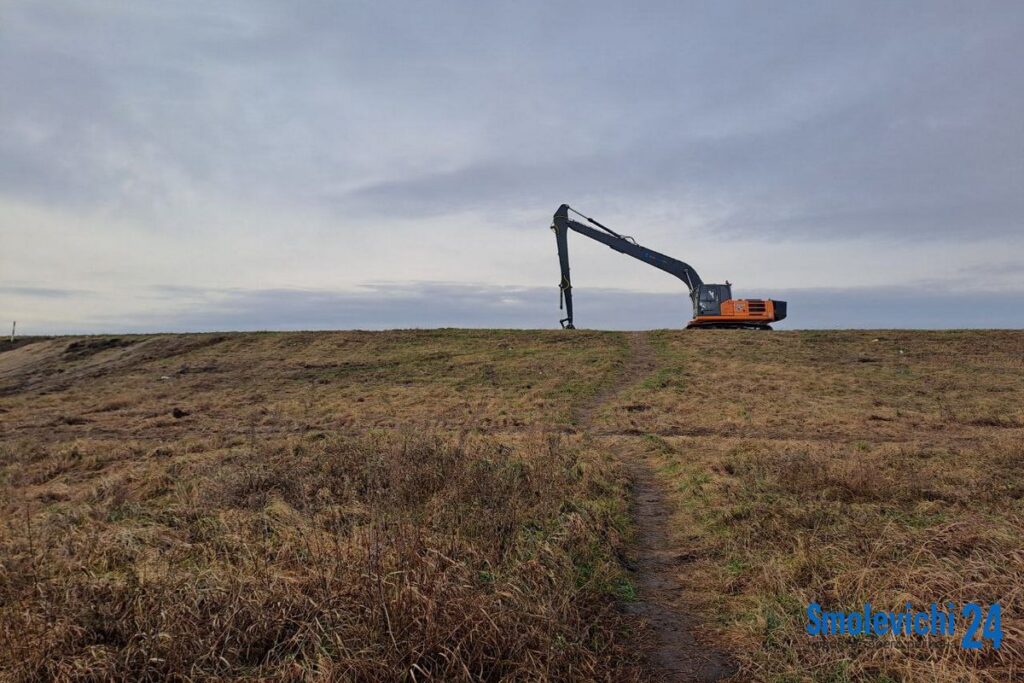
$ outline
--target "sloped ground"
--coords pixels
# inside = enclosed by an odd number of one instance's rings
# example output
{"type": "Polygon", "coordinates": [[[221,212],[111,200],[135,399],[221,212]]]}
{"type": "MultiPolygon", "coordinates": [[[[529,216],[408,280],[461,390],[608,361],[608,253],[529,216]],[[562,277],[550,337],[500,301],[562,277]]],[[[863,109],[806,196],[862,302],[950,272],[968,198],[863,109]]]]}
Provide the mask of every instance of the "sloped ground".
{"type": "Polygon", "coordinates": [[[660,369],[631,391],[620,394],[594,421],[599,430],[636,435],[636,453],[645,455],[676,503],[674,548],[683,603],[706,617],[722,641],[743,660],[740,680],[864,680],[1009,681],[1024,677],[1024,332],[824,332],[753,334],[664,332],[651,333],[660,369]],[[813,600],[830,610],[858,610],[868,601],[878,610],[900,610],[908,602],[925,610],[930,603],[1002,602],[1004,640],[1000,650],[963,651],[958,638],[872,637],[809,638],[804,608],[813,600]]]}
{"type": "Polygon", "coordinates": [[[622,364],[626,349],[622,335],[447,331],[394,333],[196,335],[42,340],[0,355],[0,679],[321,678],[347,680],[633,680],[642,675],[627,621],[616,606],[631,584],[619,562],[627,523],[628,487],[623,468],[598,449],[584,447],[570,420],[573,404],[590,399],[622,364]]]}
{"type": "Polygon", "coordinates": [[[650,602],[649,575],[655,570],[694,643],[731,652],[741,666],[734,680],[1011,680],[1022,675],[1021,613],[1024,582],[1024,335],[1018,332],[650,333],[654,364],[637,372],[627,334],[440,330],[433,331],[139,336],[39,340],[8,350],[0,343],[0,643],[0,679],[320,677],[362,680],[628,680],[666,675],[643,668],[638,651],[656,653],[664,638],[623,612],[622,604],[650,602]],[[882,638],[811,639],[804,634],[803,607],[813,599],[833,609],[955,601],[1002,602],[1005,638],[1000,652],[963,653],[954,641],[882,638]],[[656,568],[630,520],[630,477],[669,507],[656,568]]]}

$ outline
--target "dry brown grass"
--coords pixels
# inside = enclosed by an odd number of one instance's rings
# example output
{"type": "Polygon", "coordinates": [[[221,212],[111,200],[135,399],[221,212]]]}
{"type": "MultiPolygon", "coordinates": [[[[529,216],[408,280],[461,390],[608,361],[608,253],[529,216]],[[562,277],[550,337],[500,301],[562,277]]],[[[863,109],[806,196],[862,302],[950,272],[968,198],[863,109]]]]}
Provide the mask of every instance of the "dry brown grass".
{"type": "Polygon", "coordinates": [[[43,341],[0,355],[0,390],[10,431],[37,438],[57,436],[63,439],[109,434],[167,441],[183,435],[214,433],[245,433],[254,421],[259,432],[291,432],[300,427],[357,433],[372,427],[500,430],[521,428],[533,424],[567,424],[571,402],[595,390],[625,353],[621,335],[585,333],[572,337],[523,331],[426,330],[382,333],[353,332],[270,334],[187,335],[87,339],[80,343],[66,339],[43,341]],[[190,413],[185,421],[171,416],[174,406],[190,413]]]}
{"type": "Polygon", "coordinates": [[[628,482],[613,452],[634,452],[655,466],[675,502],[680,584],[711,635],[744,663],[739,680],[794,681],[900,680],[1003,681],[1024,673],[1024,334],[1013,332],[654,333],[660,369],[592,414],[596,434],[578,434],[573,417],[620,374],[628,348],[622,334],[438,330],[417,332],[196,335],[40,340],[0,353],[0,644],[0,680],[319,678],[349,680],[629,680],[643,677],[635,652],[639,627],[614,608],[634,591],[620,561],[628,536],[628,482]],[[1003,603],[1003,650],[966,655],[954,641],[905,638],[808,638],[803,609],[813,599],[832,610],[952,600],[1003,603]]]}
{"type": "Polygon", "coordinates": [[[1018,332],[883,332],[750,334],[665,332],[653,336],[663,369],[602,414],[606,428],[634,433],[676,499],[678,542],[687,552],[678,574],[692,601],[744,662],[743,677],[760,680],[889,680],[1004,681],[1024,677],[1024,334],[1018,332]],[[857,609],[869,600],[877,609],[951,601],[1003,604],[1003,649],[967,655],[956,640],[908,638],[810,638],[804,633],[806,604],[815,600],[828,609],[857,609]]]}
{"type": "Polygon", "coordinates": [[[621,491],[609,466],[585,459],[560,437],[521,439],[512,444],[477,438],[453,440],[382,435],[359,438],[300,438],[273,448],[262,444],[212,457],[154,465],[142,476],[101,479],[82,501],[6,519],[0,552],[4,560],[0,583],[0,670],[16,681],[58,678],[284,677],[300,674],[359,680],[495,680],[508,678],[607,679],[634,676],[622,637],[623,625],[609,598],[623,577],[609,550],[621,543],[621,491]]]}
{"type": "Polygon", "coordinates": [[[612,375],[625,349],[620,335],[587,335],[581,348],[559,335],[438,331],[376,334],[186,336],[42,341],[0,355],[0,661],[0,680],[131,680],[264,678],[358,680],[633,680],[641,675],[627,623],[614,605],[630,584],[618,561],[626,528],[627,483],[618,464],[569,429],[570,410],[612,375]]]}

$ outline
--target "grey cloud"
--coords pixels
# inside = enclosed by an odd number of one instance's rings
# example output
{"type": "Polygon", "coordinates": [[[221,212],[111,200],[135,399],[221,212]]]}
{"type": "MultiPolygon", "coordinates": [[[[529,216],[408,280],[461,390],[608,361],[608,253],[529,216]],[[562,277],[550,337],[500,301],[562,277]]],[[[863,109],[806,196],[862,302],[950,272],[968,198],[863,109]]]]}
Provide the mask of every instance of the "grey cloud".
{"type": "MultiPolygon", "coordinates": [[[[409,283],[401,284],[379,284],[357,292],[340,292],[272,289],[260,290],[209,290],[204,299],[184,307],[167,308],[148,315],[87,321],[79,326],[41,331],[58,333],[259,330],[382,329],[450,326],[478,328],[556,328],[560,317],[557,288],[474,286],[434,283],[409,283]]],[[[897,328],[1024,328],[1024,290],[1009,292],[964,292],[927,287],[871,287],[854,289],[809,288],[773,292],[773,297],[789,301],[790,318],[776,325],[776,329],[897,328]]],[[[610,289],[575,289],[575,314],[580,327],[603,329],[681,328],[690,317],[689,300],[685,294],[644,293],[610,289]]],[[[737,290],[735,294],[741,297],[753,294],[737,290]]]]}
{"type": "Polygon", "coordinates": [[[5,285],[0,284],[0,294],[4,294],[31,298],[54,299],[63,299],[75,296],[83,296],[89,294],[87,291],[75,289],[66,289],[29,286],[5,285]]]}
{"type": "Polygon", "coordinates": [[[994,294],[1002,291],[1017,292],[1024,289],[1024,262],[1010,262],[1006,261],[977,265],[952,267],[940,277],[923,278],[913,283],[915,288],[926,288],[941,291],[955,290],[988,291],[994,294]]]}
{"type": "MultiPolygon", "coordinates": [[[[437,3],[417,8],[401,2],[257,1],[134,3],[12,0],[0,12],[0,199],[47,230],[62,221],[110,248],[111,262],[79,263],[69,249],[42,249],[0,213],[0,259],[15,273],[0,292],[42,309],[47,300],[86,295],[77,286],[106,295],[110,318],[66,322],[101,329],[200,329],[439,325],[550,326],[548,289],[422,283],[367,287],[357,293],[278,289],[280,284],[336,282],[291,252],[291,263],[265,257],[278,245],[354,245],[337,256],[340,283],[347,265],[370,259],[415,231],[438,233],[438,248],[381,261],[380,281],[452,255],[511,273],[520,266],[469,231],[465,212],[496,214],[489,238],[515,230],[537,231],[564,200],[599,216],[627,217],[649,206],[664,228],[674,215],[723,241],[739,236],[750,246],[782,243],[777,268],[800,283],[802,248],[861,236],[860,248],[912,255],[916,245],[938,243],[934,265],[909,287],[833,291],[809,288],[791,291],[793,326],[1021,325],[1001,312],[1020,302],[1024,197],[1024,4],[914,1],[902,3],[596,2],[437,3]],[[166,257],[188,282],[143,287],[169,275],[140,273],[129,250],[165,250],[170,230],[178,248],[166,257]],[[968,271],[956,265],[959,251],[1000,240],[995,267],[968,271]],[[260,234],[213,267],[186,255],[224,248],[223,234],[248,234],[260,234]],[[185,312],[152,314],[135,322],[118,315],[143,299],[185,312]],[[360,254],[352,231],[376,229],[375,254],[360,254]],[[84,282],[29,280],[36,273],[76,273],[84,282]]],[[[685,297],[579,290],[581,322],[597,327],[678,326],[686,317],[685,297]]],[[[866,285],[902,280],[903,273],[872,272],[866,285]]],[[[537,232],[536,253],[550,256],[550,239],[537,232]]],[[[425,266],[409,279],[438,276],[425,266]]],[[[621,229],[649,234],[622,219],[621,229]]],[[[54,318],[73,307],[52,306],[54,318]]]]}
{"type": "Polygon", "coordinates": [[[919,235],[951,240],[1019,231],[1024,204],[1023,70],[1024,7],[1012,4],[870,3],[866,6],[654,3],[638,9],[610,3],[486,5],[450,2],[417,14],[403,4],[313,3],[293,12],[276,3],[175,4],[175,11],[67,3],[14,3],[0,49],[0,86],[18,95],[0,104],[0,125],[6,129],[0,162],[3,192],[49,201],[174,210],[177,189],[256,201],[317,202],[338,216],[438,215],[469,209],[522,210],[566,198],[608,197],[635,203],[711,197],[735,208],[716,228],[740,234],[827,239],[856,232],[900,239],[919,235]],[[396,134],[403,129],[424,131],[419,143],[396,134]],[[39,136],[16,132],[31,123],[39,136]],[[451,152],[432,140],[451,138],[451,152]]]}

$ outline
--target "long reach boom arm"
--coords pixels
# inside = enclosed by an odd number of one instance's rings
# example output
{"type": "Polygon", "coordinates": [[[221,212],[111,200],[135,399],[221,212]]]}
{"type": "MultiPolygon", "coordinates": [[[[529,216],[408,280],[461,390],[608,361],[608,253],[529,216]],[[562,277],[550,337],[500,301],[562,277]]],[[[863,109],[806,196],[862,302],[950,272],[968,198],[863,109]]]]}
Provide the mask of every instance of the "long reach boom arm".
{"type": "Polygon", "coordinates": [[[675,276],[686,284],[693,298],[702,282],[701,278],[693,268],[686,263],[640,245],[631,237],[620,235],[597,221],[574,210],[568,204],[562,204],[554,215],[552,228],[555,233],[561,273],[560,291],[567,317],[560,321],[563,327],[574,330],[570,273],[568,256],[567,231],[571,230],[602,243],[615,250],[637,259],[675,276]],[[569,218],[570,211],[597,227],[591,227],[569,218]]]}

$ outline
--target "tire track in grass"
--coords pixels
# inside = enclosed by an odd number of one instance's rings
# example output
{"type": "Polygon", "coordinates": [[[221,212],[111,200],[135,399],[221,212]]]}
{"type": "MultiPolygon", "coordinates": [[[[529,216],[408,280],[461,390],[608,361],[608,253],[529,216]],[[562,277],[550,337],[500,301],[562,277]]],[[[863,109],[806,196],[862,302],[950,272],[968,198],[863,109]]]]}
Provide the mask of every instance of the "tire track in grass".
{"type": "Polygon", "coordinates": [[[673,546],[670,530],[672,508],[635,435],[599,436],[600,432],[594,428],[595,418],[602,408],[625,390],[639,383],[658,369],[657,357],[645,332],[629,333],[629,360],[617,379],[577,411],[575,421],[579,428],[593,438],[599,438],[627,465],[633,485],[633,519],[637,530],[633,548],[638,599],[625,608],[646,621],[653,637],[648,656],[649,663],[660,681],[706,682],[726,680],[737,673],[737,664],[726,653],[699,641],[695,634],[698,622],[681,603],[682,588],[676,577],[684,549],[673,546]]]}

